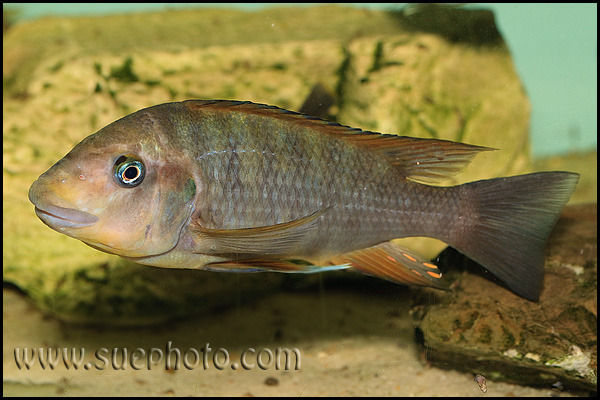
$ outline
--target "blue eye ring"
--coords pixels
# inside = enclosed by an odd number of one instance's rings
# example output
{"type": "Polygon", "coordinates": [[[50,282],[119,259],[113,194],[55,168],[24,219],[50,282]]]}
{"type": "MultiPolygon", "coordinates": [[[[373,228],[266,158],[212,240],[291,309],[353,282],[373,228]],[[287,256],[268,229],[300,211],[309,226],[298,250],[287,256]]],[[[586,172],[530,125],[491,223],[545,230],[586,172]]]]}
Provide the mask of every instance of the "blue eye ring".
{"type": "Polygon", "coordinates": [[[138,186],[143,180],[145,176],[145,167],[142,161],[136,156],[132,154],[126,154],[117,158],[113,168],[115,181],[122,187],[130,188],[138,186]]]}

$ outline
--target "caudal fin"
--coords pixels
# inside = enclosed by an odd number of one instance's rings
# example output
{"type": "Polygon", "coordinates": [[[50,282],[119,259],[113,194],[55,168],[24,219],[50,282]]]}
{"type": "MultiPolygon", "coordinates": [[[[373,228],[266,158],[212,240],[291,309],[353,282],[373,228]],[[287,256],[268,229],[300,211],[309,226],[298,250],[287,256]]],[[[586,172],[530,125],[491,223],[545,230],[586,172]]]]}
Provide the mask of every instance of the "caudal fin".
{"type": "Polygon", "coordinates": [[[479,181],[461,185],[460,189],[469,198],[469,202],[475,205],[477,211],[472,219],[468,232],[456,243],[452,243],[453,247],[483,266],[500,279],[517,294],[530,300],[537,301],[541,293],[544,273],[544,257],[547,240],[561,212],[574,190],[579,178],[578,174],[566,172],[541,172],[525,175],[479,181]]]}

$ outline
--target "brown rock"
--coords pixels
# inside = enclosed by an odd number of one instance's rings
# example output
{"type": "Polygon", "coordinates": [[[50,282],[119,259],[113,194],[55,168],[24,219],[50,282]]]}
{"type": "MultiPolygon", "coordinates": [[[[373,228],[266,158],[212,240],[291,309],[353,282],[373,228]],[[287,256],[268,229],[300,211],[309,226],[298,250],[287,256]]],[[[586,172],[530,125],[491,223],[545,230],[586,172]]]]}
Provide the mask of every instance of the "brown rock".
{"type": "Polygon", "coordinates": [[[566,387],[595,390],[597,373],[597,209],[596,204],[568,206],[558,221],[547,248],[546,273],[543,291],[539,303],[530,302],[501,287],[499,283],[482,277],[481,268],[452,249],[445,251],[441,256],[447,265],[463,263],[467,271],[457,275],[453,292],[440,295],[438,304],[421,304],[415,308],[418,330],[424,337],[428,362],[440,367],[447,366],[521,384],[540,386],[560,381],[566,387]]]}

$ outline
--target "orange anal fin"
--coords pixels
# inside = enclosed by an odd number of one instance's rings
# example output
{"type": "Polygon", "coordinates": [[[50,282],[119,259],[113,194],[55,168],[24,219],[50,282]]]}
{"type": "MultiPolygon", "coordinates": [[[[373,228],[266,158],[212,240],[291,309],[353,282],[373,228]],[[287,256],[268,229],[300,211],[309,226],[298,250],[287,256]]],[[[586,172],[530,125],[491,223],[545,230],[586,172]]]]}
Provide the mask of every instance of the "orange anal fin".
{"type": "Polygon", "coordinates": [[[386,242],[376,246],[341,255],[334,258],[330,262],[336,264],[349,264],[352,268],[365,274],[374,276],[394,282],[406,285],[412,285],[432,287],[445,290],[449,289],[441,282],[442,274],[438,267],[430,262],[423,259],[411,251],[392,242],[386,242]]]}

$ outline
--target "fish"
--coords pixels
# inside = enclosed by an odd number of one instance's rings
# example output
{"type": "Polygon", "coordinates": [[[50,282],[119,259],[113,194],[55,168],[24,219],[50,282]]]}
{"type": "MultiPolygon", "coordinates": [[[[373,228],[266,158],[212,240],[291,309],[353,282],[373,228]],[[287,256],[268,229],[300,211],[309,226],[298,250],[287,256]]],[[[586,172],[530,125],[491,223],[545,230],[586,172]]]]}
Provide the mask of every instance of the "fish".
{"type": "Polygon", "coordinates": [[[39,219],[54,230],[84,242],[91,247],[142,264],[159,267],[241,273],[254,272],[311,273],[334,270],[352,270],[405,285],[413,285],[447,289],[437,265],[393,241],[398,238],[422,236],[441,240],[475,261],[502,281],[508,289],[530,301],[538,301],[543,286],[545,246],[553,227],[576,186],[579,175],[561,170],[476,181],[454,186],[440,186],[435,184],[460,172],[478,153],[496,149],[445,140],[416,138],[365,131],[269,105],[229,100],[189,100],[156,105],[127,115],[85,138],[30,185],[29,198],[39,219]]]}

